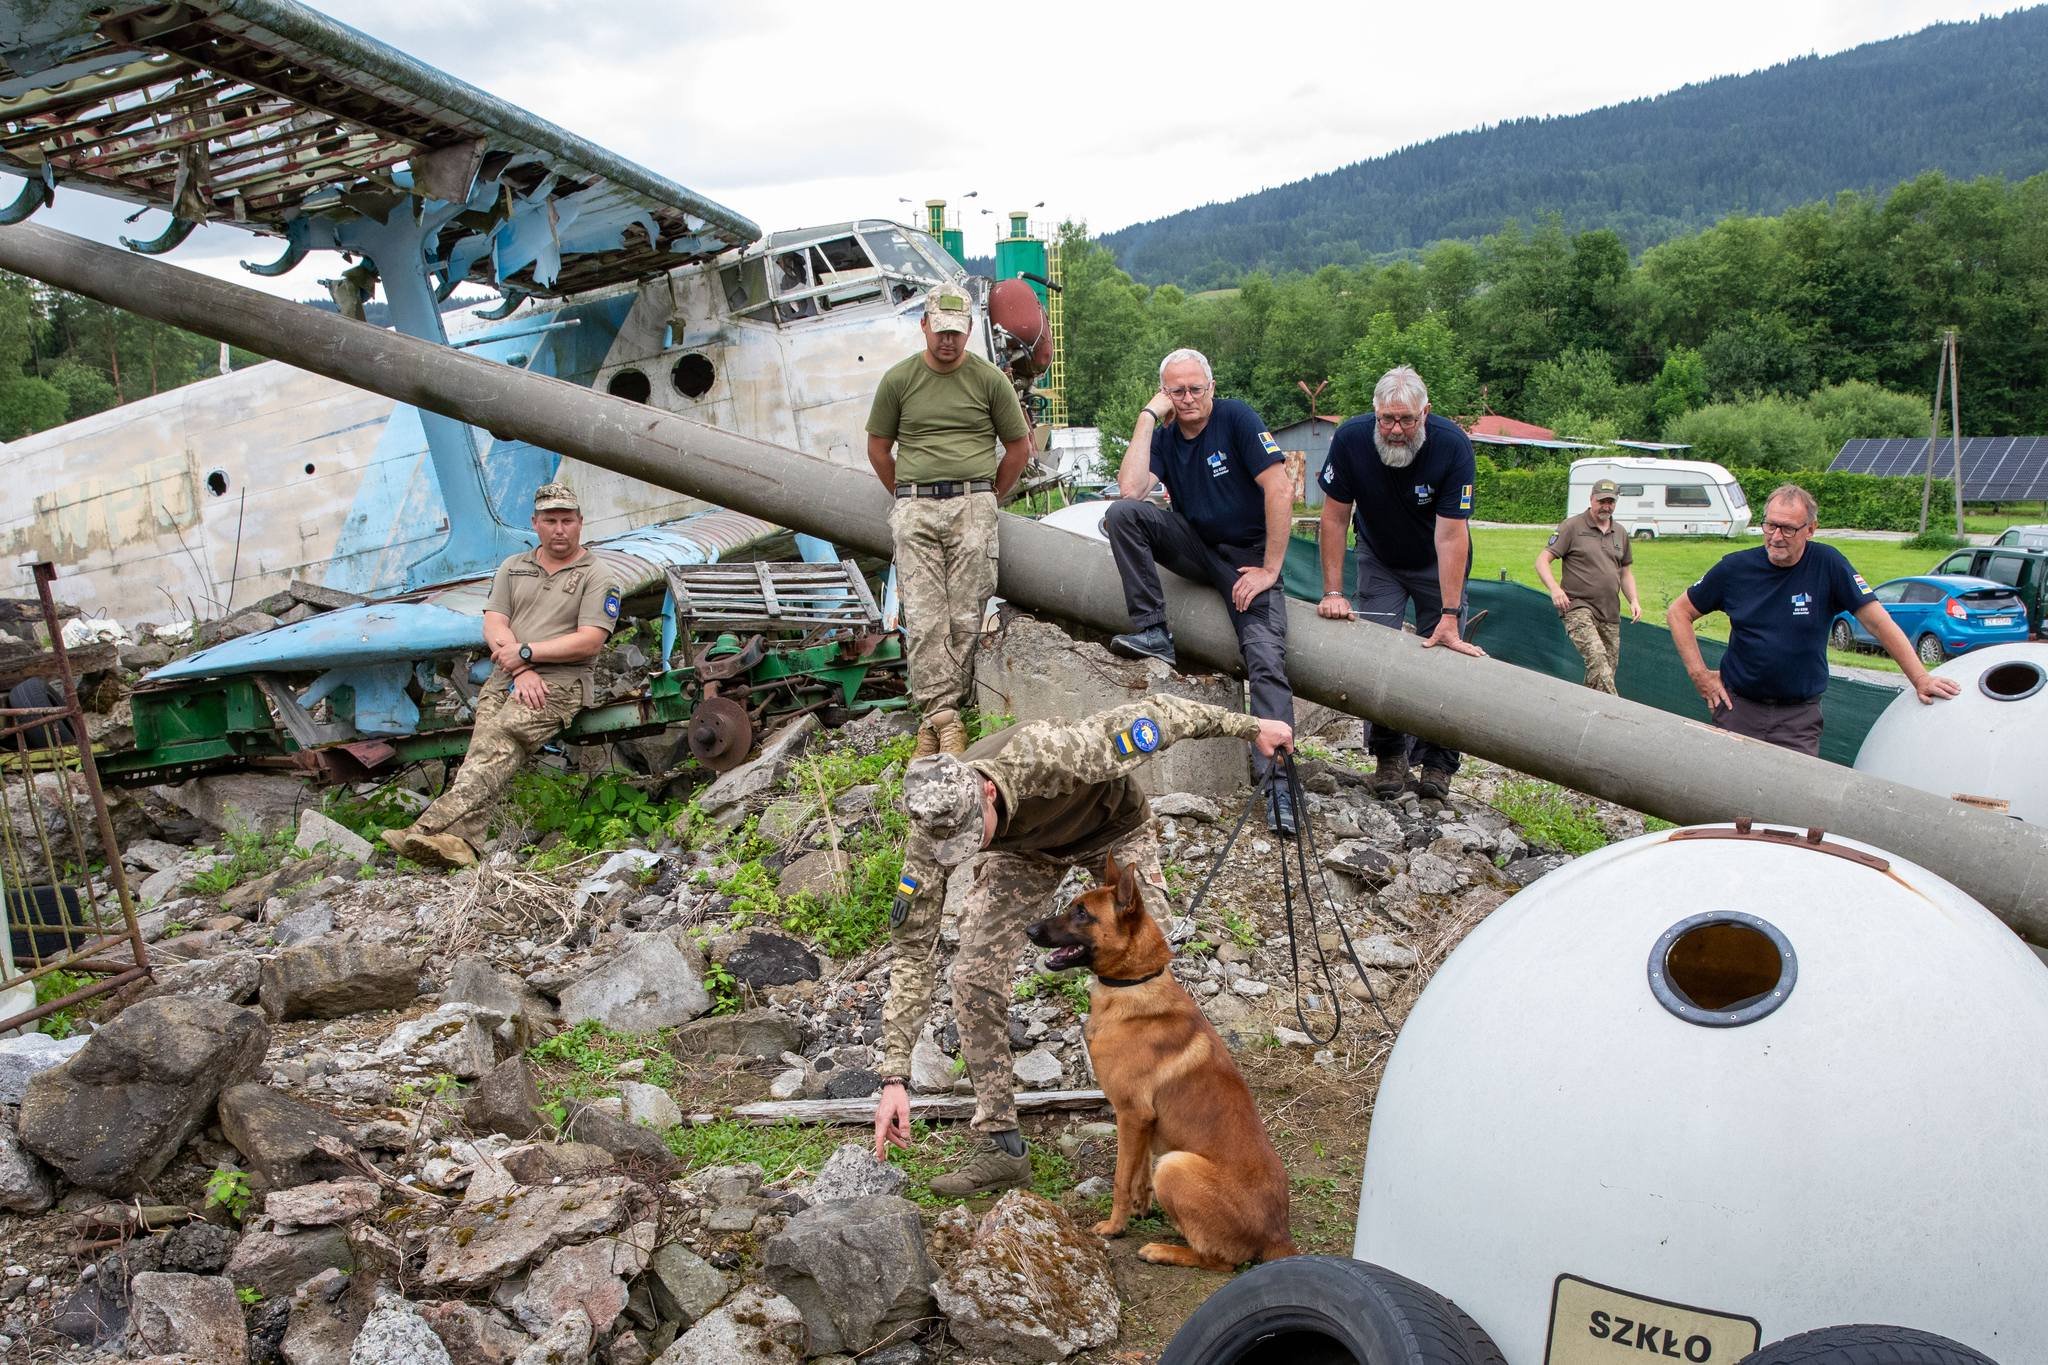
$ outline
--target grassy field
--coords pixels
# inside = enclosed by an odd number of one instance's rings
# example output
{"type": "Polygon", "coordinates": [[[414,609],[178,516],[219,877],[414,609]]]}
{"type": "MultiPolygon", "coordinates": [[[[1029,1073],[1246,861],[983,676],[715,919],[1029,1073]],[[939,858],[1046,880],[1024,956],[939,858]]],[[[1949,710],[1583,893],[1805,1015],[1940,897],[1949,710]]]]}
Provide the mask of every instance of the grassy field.
{"type": "MultiPolygon", "coordinates": [[[[1761,543],[1755,540],[1701,539],[1664,539],[1636,544],[1634,567],[1645,621],[1662,624],[1671,601],[1731,550],[1761,543]]],[[[1546,530],[1476,528],[1473,533],[1475,545],[1474,576],[1495,579],[1503,576],[1541,591],[1533,561],[1550,534],[1546,530]]],[[[1942,552],[1907,549],[1901,542],[1841,539],[1826,542],[1843,553],[1872,586],[1889,579],[1926,572],[1939,562],[1942,552]]],[[[1897,671],[1889,659],[1880,653],[1845,653],[1829,650],[1830,663],[1897,671]]],[[[1727,639],[1727,618],[1716,613],[1697,622],[1698,634],[1718,640],[1727,639]]]]}
{"type": "MultiPolygon", "coordinates": [[[[2005,504],[1998,513],[1973,512],[1966,503],[1964,519],[1966,530],[1972,533],[1995,534],[2013,525],[2048,523],[2048,504],[2036,502],[2005,504]]],[[[1944,528],[1952,528],[1952,508],[1945,512],[1938,508],[1930,510],[1930,521],[1944,528]]]]}

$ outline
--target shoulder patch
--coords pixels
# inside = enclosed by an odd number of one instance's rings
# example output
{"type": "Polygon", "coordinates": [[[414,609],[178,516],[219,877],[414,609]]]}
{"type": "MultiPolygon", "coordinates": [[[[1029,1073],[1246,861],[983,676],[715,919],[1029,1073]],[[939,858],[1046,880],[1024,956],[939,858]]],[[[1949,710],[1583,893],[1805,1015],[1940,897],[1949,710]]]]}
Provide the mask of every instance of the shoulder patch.
{"type": "Polygon", "coordinates": [[[614,619],[618,617],[620,610],[620,596],[618,589],[608,589],[603,600],[602,609],[607,616],[614,619]]]}
{"type": "Polygon", "coordinates": [[[1461,511],[1471,511],[1473,504],[1473,485],[1468,483],[1462,486],[1460,494],[1459,505],[1461,511]]]}
{"type": "Polygon", "coordinates": [[[1852,570],[1852,577],[1858,591],[1865,594],[1870,594],[1871,590],[1864,576],[1852,570]]]}
{"type": "Polygon", "coordinates": [[[1318,483],[1327,490],[1330,486],[1335,474],[1334,466],[1326,459],[1317,476],[1318,483]]]}
{"type": "Polygon", "coordinates": [[[1263,430],[1258,433],[1258,440],[1263,448],[1269,455],[1280,456],[1282,452],[1277,442],[1269,432],[1263,430]]]}
{"type": "Polygon", "coordinates": [[[1161,733],[1157,723],[1148,717],[1139,717],[1131,726],[1115,734],[1113,743],[1119,757],[1128,757],[1155,752],[1161,745],[1161,733]]]}

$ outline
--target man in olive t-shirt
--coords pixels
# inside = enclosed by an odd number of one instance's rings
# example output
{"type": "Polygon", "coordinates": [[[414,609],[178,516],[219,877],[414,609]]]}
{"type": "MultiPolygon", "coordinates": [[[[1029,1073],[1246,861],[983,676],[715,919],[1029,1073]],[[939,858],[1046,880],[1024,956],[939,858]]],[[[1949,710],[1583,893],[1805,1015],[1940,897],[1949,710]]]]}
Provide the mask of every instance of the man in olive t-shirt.
{"type": "Polygon", "coordinates": [[[549,483],[536,490],[533,524],[540,541],[535,549],[511,556],[498,567],[484,615],[483,636],[496,666],[481,690],[466,756],[454,780],[409,828],[384,831],[383,840],[401,855],[429,865],[471,865],[485,837],[488,814],[505,786],[532,754],[594,700],[591,663],[617,625],[622,590],[615,570],[580,544],[582,521],[577,495],[565,484],[549,483]]]}
{"type": "Polygon", "coordinates": [[[877,390],[867,425],[869,462],[896,500],[890,519],[903,619],[911,701],[922,716],[916,754],[965,749],[965,733],[956,713],[972,686],[972,650],[979,637],[985,604],[996,588],[998,498],[1014,485],[1029,455],[1029,429],[1015,392],[1000,370],[966,348],[973,321],[972,300],[963,286],[945,283],[927,292],[921,328],[926,349],[890,367],[877,390]]]}
{"type": "Polygon", "coordinates": [[[1616,694],[1620,630],[1617,596],[1626,596],[1632,620],[1640,621],[1640,604],[1632,567],[1632,543],[1627,533],[1612,522],[1620,487],[1614,480],[1604,479],[1595,482],[1586,511],[1561,523],[1535,561],[1537,575],[1551,595],[1567,633],[1586,663],[1584,686],[1616,694]],[[1563,561],[1562,585],[1551,574],[1552,560],[1563,561]]]}

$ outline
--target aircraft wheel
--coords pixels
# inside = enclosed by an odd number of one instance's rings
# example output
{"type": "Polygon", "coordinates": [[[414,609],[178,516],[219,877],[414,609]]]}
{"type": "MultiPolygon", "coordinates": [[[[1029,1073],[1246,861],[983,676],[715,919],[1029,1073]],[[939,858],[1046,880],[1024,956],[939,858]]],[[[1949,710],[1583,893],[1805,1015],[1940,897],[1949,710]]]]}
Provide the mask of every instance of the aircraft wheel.
{"type": "Polygon", "coordinates": [[[1299,1256],[1263,1264],[1241,1275],[1210,1296],[1172,1339],[1161,1357],[1161,1365],[1502,1365],[1503,1358],[1483,1330],[1444,1296],[1381,1267],[1343,1257],[1299,1256]]]}
{"type": "Polygon", "coordinates": [[[1825,1328],[1800,1334],[1775,1342],[1744,1358],[1737,1365],[1999,1365],[1988,1356],[1943,1336],[1913,1329],[1874,1325],[1854,1325],[1825,1328]]]}

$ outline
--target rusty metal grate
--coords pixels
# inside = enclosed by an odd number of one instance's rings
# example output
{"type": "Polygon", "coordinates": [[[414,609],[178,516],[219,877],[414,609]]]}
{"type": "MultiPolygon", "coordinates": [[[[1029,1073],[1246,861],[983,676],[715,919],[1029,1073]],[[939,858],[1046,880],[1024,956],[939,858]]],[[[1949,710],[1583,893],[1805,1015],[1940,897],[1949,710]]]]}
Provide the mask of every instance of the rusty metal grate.
{"type": "Polygon", "coordinates": [[[0,947],[0,1035],[148,975],[149,964],[112,823],[98,776],[51,590],[54,566],[34,565],[42,624],[51,646],[18,671],[50,677],[52,694],[47,705],[0,707],[0,904],[5,904],[6,940],[0,947]],[[60,971],[91,979],[37,1005],[35,983],[60,971]]]}

